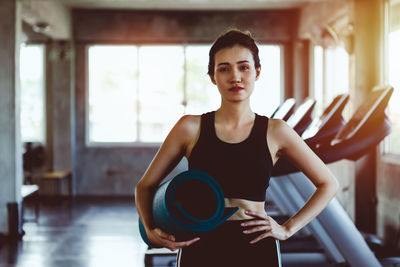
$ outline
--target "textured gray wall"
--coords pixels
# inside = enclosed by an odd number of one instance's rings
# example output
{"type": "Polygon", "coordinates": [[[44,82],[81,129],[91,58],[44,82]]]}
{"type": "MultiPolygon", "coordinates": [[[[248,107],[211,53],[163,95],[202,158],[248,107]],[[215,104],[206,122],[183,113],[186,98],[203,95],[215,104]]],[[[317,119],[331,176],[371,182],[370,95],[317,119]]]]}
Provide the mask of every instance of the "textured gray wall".
{"type": "MultiPolygon", "coordinates": [[[[73,23],[75,47],[75,108],[75,141],[76,146],[73,151],[74,159],[74,176],[76,195],[132,195],[134,187],[141,177],[157,151],[159,147],[89,147],[85,146],[86,74],[86,45],[94,43],[211,43],[222,32],[232,26],[251,31],[257,40],[261,42],[280,43],[290,42],[295,34],[295,22],[298,18],[298,13],[294,10],[283,11],[279,10],[255,11],[227,11],[223,12],[205,11],[190,12],[186,11],[116,11],[94,10],[73,10],[73,23]]],[[[187,163],[184,159],[172,173],[170,177],[187,168],[187,163]]]]}
{"type": "Polygon", "coordinates": [[[222,32],[231,27],[237,27],[243,30],[250,30],[256,39],[262,42],[290,42],[297,29],[298,10],[268,10],[246,11],[121,11],[99,10],[73,10],[73,28],[75,41],[80,42],[122,42],[145,43],[160,43],[203,42],[210,43],[222,32]]]}
{"type": "Polygon", "coordinates": [[[7,203],[16,202],[20,202],[20,193],[22,181],[22,147],[20,135],[20,122],[19,118],[20,110],[20,92],[18,79],[19,75],[19,39],[21,35],[21,22],[19,1],[5,0],[0,4],[0,60],[1,64],[0,73],[0,105],[1,109],[0,116],[0,233],[7,233],[7,203]]]}

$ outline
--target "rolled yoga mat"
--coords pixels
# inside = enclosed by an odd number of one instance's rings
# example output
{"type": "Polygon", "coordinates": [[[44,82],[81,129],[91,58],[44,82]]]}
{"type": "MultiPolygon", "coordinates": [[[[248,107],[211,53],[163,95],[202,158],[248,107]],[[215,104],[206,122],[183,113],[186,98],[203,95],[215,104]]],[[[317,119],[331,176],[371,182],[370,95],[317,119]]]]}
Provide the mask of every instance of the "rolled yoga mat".
{"type": "MultiPolygon", "coordinates": [[[[224,194],[218,182],[208,174],[202,171],[196,170],[189,170],[179,174],[172,179],[162,184],[157,190],[154,196],[153,203],[153,216],[155,224],[165,232],[174,235],[177,241],[182,241],[189,240],[197,236],[201,233],[207,232],[215,228],[224,222],[235,213],[239,209],[237,207],[225,208],[224,194]]],[[[142,238],[149,247],[158,247],[150,243],[143,225],[139,217],[139,227],[142,238]]]]}

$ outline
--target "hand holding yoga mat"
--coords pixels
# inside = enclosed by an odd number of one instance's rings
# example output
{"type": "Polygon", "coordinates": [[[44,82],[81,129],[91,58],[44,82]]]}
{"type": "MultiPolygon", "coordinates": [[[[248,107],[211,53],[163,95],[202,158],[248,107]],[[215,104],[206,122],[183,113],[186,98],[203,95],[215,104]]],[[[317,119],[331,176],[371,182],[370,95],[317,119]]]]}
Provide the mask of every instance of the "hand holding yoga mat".
{"type": "MultiPolygon", "coordinates": [[[[192,239],[200,233],[209,231],[216,228],[234,214],[238,209],[237,207],[229,208],[225,208],[224,196],[221,188],[217,181],[208,174],[202,171],[196,170],[189,170],[179,174],[172,179],[162,184],[157,190],[154,196],[153,203],[153,216],[155,225],[167,233],[174,235],[177,241],[182,241],[192,239]]],[[[143,225],[139,217],[139,227],[142,238],[150,247],[155,247],[148,238],[143,225]]]]}

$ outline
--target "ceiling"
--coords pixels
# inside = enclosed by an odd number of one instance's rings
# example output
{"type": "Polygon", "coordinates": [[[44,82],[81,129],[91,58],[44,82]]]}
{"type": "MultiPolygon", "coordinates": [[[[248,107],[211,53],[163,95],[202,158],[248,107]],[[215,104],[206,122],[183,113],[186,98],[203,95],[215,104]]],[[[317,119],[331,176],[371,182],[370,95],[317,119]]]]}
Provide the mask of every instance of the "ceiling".
{"type": "Polygon", "coordinates": [[[172,9],[177,10],[181,9],[183,10],[187,9],[194,10],[227,10],[250,9],[277,9],[296,8],[304,5],[308,3],[327,2],[335,0],[58,0],[66,6],[70,8],[78,8],[97,9],[99,8],[112,9],[172,9]]]}
{"type": "Polygon", "coordinates": [[[46,23],[52,27],[46,30],[46,35],[56,39],[63,39],[67,40],[71,38],[71,22],[70,9],[123,9],[168,10],[246,10],[269,9],[287,9],[300,8],[305,6],[312,7],[307,4],[317,4],[311,10],[318,9],[318,6],[324,5],[328,3],[333,4],[339,2],[351,1],[349,0],[252,0],[20,0],[22,8],[22,17],[25,22],[31,25],[36,25],[39,23],[46,23]]]}

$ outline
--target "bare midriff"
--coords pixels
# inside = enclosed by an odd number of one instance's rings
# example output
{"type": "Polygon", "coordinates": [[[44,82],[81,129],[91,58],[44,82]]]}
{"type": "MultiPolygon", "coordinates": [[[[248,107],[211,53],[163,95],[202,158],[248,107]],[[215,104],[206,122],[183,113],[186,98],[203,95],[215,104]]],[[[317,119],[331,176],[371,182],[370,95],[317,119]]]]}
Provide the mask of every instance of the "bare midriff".
{"type": "Polygon", "coordinates": [[[246,214],[245,213],[246,210],[249,210],[266,214],[264,207],[266,202],[262,201],[252,201],[243,199],[235,198],[225,198],[225,207],[238,207],[239,209],[236,213],[231,216],[228,220],[241,220],[254,219],[254,217],[246,214]]]}

